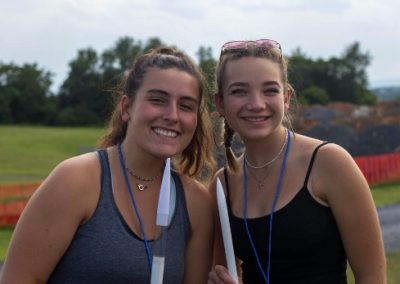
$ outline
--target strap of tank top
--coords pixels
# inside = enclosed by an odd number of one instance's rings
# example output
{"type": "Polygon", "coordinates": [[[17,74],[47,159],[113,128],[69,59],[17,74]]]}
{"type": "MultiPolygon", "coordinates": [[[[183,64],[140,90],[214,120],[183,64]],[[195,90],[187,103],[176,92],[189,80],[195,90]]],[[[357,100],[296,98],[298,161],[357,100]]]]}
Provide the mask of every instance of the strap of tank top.
{"type": "Polygon", "coordinates": [[[106,150],[104,149],[98,149],[97,152],[99,157],[101,168],[101,186],[103,186],[104,178],[109,172],[108,155],[106,150]]]}
{"type": "Polygon", "coordinates": [[[169,217],[168,224],[170,225],[172,219],[174,215],[176,206],[176,194],[177,196],[176,190],[176,186],[175,179],[171,171],[171,175],[170,192],[170,200],[169,217]]]}
{"type": "Polygon", "coordinates": [[[224,167],[224,174],[226,189],[227,194],[226,195],[226,199],[227,205],[229,212],[231,211],[230,204],[230,200],[229,191],[230,193],[229,187],[228,176],[228,172],[227,167],[224,167]]]}
{"type": "MultiPolygon", "coordinates": [[[[175,174],[171,173],[172,177],[171,181],[170,198],[169,222],[170,223],[174,214],[176,206],[176,194],[177,196],[176,189],[176,184],[175,179],[177,176],[176,172],[175,174]]],[[[101,180],[101,184],[103,184],[103,180],[104,176],[105,175],[109,173],[109,169],[108,154],[106,149],[98,149],[97,152],[99,156],[102,170],[101,180]]]]}
{"type": "Polygon", "coordinates": [[[316,147],[317,148],[313,151],[312,155],[307,172],[303,187],[306,187],[308,182],[309,177],[311,172],[316,155],[319,149],[323,146],[331,142],[324,142],[322,143],[316,147]]]}
{"type": "Polygon", "coordinates": [[[95,151],[98,153],[98,154],[101,162],[105,162],[105,156],[106,152],[105,154],[105,149],[99,149],[95,151]]]}

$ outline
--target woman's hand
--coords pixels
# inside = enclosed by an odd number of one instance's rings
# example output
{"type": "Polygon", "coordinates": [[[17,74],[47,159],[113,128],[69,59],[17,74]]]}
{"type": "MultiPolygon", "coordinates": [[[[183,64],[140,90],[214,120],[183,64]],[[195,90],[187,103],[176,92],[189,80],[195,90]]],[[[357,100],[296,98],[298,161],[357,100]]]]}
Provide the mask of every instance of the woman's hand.
{"type": "Polygon", "coordinates": [[[226,267],[220,265],[216,265],[214,269],[209,273],[209,276],[207,284],[224,284],[222,283],[229,284],[237,284],[229,274],[227,268],[224,268],[226,267]]]}

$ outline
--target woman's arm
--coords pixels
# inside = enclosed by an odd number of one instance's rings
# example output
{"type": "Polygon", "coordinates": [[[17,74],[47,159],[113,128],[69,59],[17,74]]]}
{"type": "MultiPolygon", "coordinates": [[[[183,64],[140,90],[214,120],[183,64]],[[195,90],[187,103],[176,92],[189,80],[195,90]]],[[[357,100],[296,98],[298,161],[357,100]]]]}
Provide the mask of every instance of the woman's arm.
{"type": "Polygon", "coordinates": [[[86,169],[88,164],[98,163],[97,157],[92,153],[67,160],[58,165],[32,196],[22,214],[14,231],[0,279],[0,283],[8,284],[19,283],[45,283],[59,260],[67,249],[79,225],[85,221],[94,209],[97,201],[93,191],[88,190],[88,186],[94,187],[97,182],[100,187],[99,170],[92,173],[86,169]]]}
{"type": "Polygon", "coordinates": [[[386,283],[386,263],[382,236],[379,223],[377,212],[370,189],[364,177],[353,159],[344,149],[332,143],[320,148],[314,168],[316,174],[312,181],[312,186],[314,193],[321,195],[322,199],[326,200],[332,210],[339,228],[349,262],[355,277],[356,283],[386,283]]]}
{"type": "Polygon", "coordinates": [[[214,224],[211,202],[209,193],[205,187],[196,181],[183,177],[185,193],[191,226],[191,236],[186,248],[185,257],[185,268],[184,283],[206,283],[207,281],[208,274],[211,268],[212,258],[212,248],[214,224]]]}

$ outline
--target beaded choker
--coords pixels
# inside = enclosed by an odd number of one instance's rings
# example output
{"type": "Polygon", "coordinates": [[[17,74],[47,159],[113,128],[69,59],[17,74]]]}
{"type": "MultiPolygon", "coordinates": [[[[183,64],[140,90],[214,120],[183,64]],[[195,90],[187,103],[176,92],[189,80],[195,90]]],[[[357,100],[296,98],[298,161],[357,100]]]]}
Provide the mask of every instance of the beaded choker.
{"type": "MultiPolygon", "coordinates": [[[[140,176],[136,174],[129,168],[125,166],[125,168],[131,176],[139,180],[139,181],[146,182],[151,182],[160,177],[161,175],[161,173],[160,173],[155,176],[151,178],[145,178],[140,176]]],[[[147,189],[148,186],[142,183],[136,183],[137,188],[139,191],[143,191],[143,190],[147,189]]]]}

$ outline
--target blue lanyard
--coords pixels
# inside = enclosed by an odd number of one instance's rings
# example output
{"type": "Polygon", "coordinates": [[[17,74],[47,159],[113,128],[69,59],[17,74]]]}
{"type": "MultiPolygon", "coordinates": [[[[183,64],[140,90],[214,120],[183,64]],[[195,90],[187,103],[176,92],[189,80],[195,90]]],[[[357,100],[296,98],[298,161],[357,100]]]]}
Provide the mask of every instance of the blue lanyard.
{"type": "Polygon", "coordinates": [[[268,245],[267,272],[264,271],[261,264],[252,236],[248,227],[247,218],[247,181],[246,164],[245,155],[243,158],[243,209],[244,223],[249,241],[255,256],[257,263],[257,265],[264,279],[266,284],[270,283],[269,279],[270,273],[270,265],[272,241],[273,217],[276,205],[279,195],[284,174],[288,155],[291,143],[291,136],[288,129],[288,142],[285,151],[284,156],[281,167],[278,182],[276,188],[272,205],[270,212],[270,219],[268,241],[268,245]]]}
{"type": "Polygon", "coordinates": [[[121,168],[124,175],[125,180],[132,203],[137,217],[139,222],[141,232],[143,236],[145,248],[147,256],[147,259],[150,271],[151,271],[152,263],[152,254],[151,250],[149,246],[147,237],[145,233],[144,226],[143,222],[136,204],[131,186],[126,169],[121,149],[121,143],[118,143],[117,147],[118,151],[121,168]]]}

